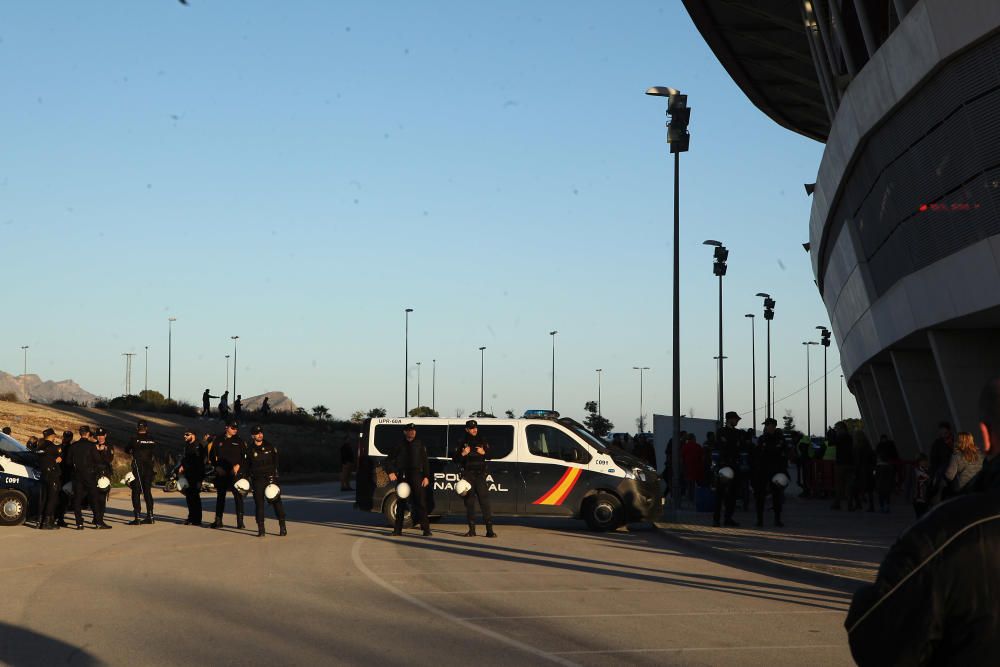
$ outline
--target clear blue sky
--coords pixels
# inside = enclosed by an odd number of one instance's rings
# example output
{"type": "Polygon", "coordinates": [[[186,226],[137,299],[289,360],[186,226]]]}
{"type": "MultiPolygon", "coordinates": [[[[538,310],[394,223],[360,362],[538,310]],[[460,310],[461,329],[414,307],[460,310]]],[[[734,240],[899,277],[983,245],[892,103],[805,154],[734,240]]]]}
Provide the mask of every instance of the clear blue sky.
{"type": "MultiPolygon", "coordinates": [[[[742,314],[761,311],[758,290],[775,295],[774,368],[778,398],[806,385],[804,341],[827,321],[804,250],[810,202],[801,183],[814,180],[823,146],[782,129],[751,105],[718,63],[678,2],[368,3],[219,1],[123,0],[116,2],[6,3],[0,9],[0,127],[0,228],[3,237],[4,315],[0,369],[20,373],[22,345],[30,345],[28,370],[48,379],[72,378],[99,396],[122,393],[125,351],[137,351],[132,387],[143,387],[143,346],[150,345],[150,386],[166,392],[168,316],[174,316],[173,394],[196,403],[204,387],[223,388],[231,335],[240,335],[238,389],[245,396],[280,389],[303,407],[324,403],[338,417],[375,406],[403,412],[403,308],[415,308],[410,320],[411,404],[416,404],[416,361],[423,361],[421,402],[430,403],[432,357],[437,359],[436,407],[445,414],[479,409],[479,345],[486,349],[486,407],[497,412],[549,406],[551,330],[557,329],[556,409],[577,417],[596,394],[596,368],[604,368],[603,409],[619,429],[634,430],[640,394],[636,365],[646,365],[645,412],[670,411],[671,163],[664,140],[665,103],[642,94],[649,85],[671,85],[690,94],[692,147],[682,160],[682,408],[702,418],[715,415],[716,288],[705,238],[721,239],[731,250],[726,299],[727,408],[750,411],[749,323],[742,314]]],[[[763,405],[764,321],[758,316],[758,404],[763,405]]],[[[805,392],[781,402],[805,425],[805,392]]],[[[831,417],[839,416],[839,370],[830,383],[831,417]]],[[[813,391],[814,432],[821,417],[821,383],[813,391]]],[[[814,380],[822,366],[821,348],[813,348],[814,380]]],[[[830,351],[830,369],[840,362],[835,346],[830,351]]],[[[845,392],[847,414],[858,411],[845,392]]]]}

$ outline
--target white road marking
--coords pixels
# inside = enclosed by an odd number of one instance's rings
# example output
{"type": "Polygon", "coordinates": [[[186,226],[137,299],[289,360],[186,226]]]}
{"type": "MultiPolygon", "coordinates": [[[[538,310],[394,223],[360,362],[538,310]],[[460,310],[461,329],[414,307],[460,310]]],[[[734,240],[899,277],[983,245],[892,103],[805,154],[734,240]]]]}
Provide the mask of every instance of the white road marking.
{"type": "Polygon", "coordinates": [[[554,655],[616,654],[637,653],[672,652],[682,653],[689,652],[751,651],[769,650],[822,649],[840,649],[847,648],[843,645],[831,644],[801,644],[799,645],[772,645],[717,647],[685,647],[663,648],[600,650],[563,651],[553,652],[554,655]]]}
{"type": "Polygon", "coordinates": [[[762,611],[712,611],[678,612],[630,613],[580,614],[524,615],[465,616],[469,620],[521,620],[544,619],[593,618],[612,618],[698,616],[728,616],[783,615],[843,615],[845,612],[834,610],[802,610],[792,611],[770,610],[762,611]]]}
{"type": "Polygon", "coordinates": [[[384,580],[366,566],[360,556],[360,547],[365,538],[357,539],[352,548],[352,559],[354,566],[366,576],[371,581],[397,597],[442,618],[451,623],[479,633],[512,647],[540,658],[565,666],[576,667],[576,663],[489,629],[470,622],[415,597],[403,591],[384,580]]]}

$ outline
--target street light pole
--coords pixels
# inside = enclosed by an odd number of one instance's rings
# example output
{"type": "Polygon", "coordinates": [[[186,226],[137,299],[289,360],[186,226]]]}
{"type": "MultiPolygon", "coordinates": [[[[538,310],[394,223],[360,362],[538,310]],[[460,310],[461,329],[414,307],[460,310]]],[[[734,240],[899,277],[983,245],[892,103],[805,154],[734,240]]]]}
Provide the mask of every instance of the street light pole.
{"type": "Polygon", "coordinates": [[[551,411],[555,411],[554,397],[555,377],[555,335],[559,332],[554,330],[549,332],[552,339],[552,371],[551,394],[551,411]]]}
{"type": "Polygon", "coordinates": [[[231,337],[234,343],[233,360],[233,400],[235,400],[237,387],[237,342],[240,338],[237,334],[231,337]]]}
{"type": "Polygon", "coordinates": [[[227,354],[225,355],[226,365],[226,381],[225,386],[226,390],[229,390],[229,360],[231,355],[227,354]]]}
{"type": "Polygon", "coordinates": [[[408,322],[409,314],[414,310],[411,308],[406,308],[404,316],[405,321],[404,330],[404,411],[403,415],[404,417],[408,416],[408,332],[408,322]]]}
{"type": "Polygon", "coordinates": [[[418,372],[418,390],[417,399],[418,407],[422,406],[421,399],[421,362],[417,361],[416,364],[418,372]]]}
{"type": "Polygon", "coordinates": [[[843,401],[843,396],[844,376],[842,373],[840,376],[841,380],[840,387],[840,420],[842,421],[844,420],[843,401]]]}
{"type": "Polygon", "coordinates": [[[436,411],[436,359],[432,359],[432,411],[436,411]]]}
{"type": "Polygon", "coordinates": [[[718,332],[718,415],[717,420],[718,428],[723,427],[724,401],[724,372],[723,331],[723,279],[727,268],[728,250],[721,242],[714,240],[706,240],[702,244],[715,247],[714,254],[713,274],[719,277],[718,332]]]}
{"type": "Polygon", "coordinates": [[[667,87],[652,87],[646,90],[646,94],[668,98],[667,114],[669,117],[667,139],[674,157],[673,255],[672,362],[673,366],[672,375],[673,449],[671,453],[672,475],[672,501],[668,518],[676,521],[680,497],[680,391],[681,387],[680,368],[680,280],[679,187],[680,153],[688,151],[690,135],[687,129],[690,118],[690,109],[687,105],[687,96],[682,94],[678,90],[667,87]]]}
{"type": "Polygon", "coordinates": [[[597,406],[598,410],[597,411],[599,416],[602,414],[601,409],[601,377],[602,369],[598,368],[596,371],[598,379],[598,397],[597,406]]]}
{"type": "Polygon", "coordinates": [[[640,370],[640,398],[639,403],[640,407],[638,425],[639,434],[641,435],[645,433],[645,426],[643,416],[644,407],[643,398],[643,374],[645,370],[649,370],[649,367],[643,367],[633,366],[633,370],[640,370]]]}
{"type": "Polygon", "coordinates": [[[823,432],[824,436],[829,429],[828,420],[828,403],[827,380],[827,351],[830,345],[830,339],[831,333],[827,327],[821,325],[816,327],[821,333],[821,341],[824,351],[824,372],[823,376],[824,384],[824,428],[823,432]]]}
{"type": "MultiPolygon", "coordinates": [[[[767,375],[770,380],[771,377],[771,321],[774,316],[774,308],[776,303],[768,293],[758,292],[756,296],[764,298],[764,315],[767,325],[767,375]]],[[[774,418],[774,410],[775,398],[769,382],[768,383],[768,398],[766,414],[767,418],[774,418]]]]}
{"type": "Polygon", "coordinates": [[[168,320],[168,395],[167,397],[169,401],[172,396],[172,324],[178,318],[174,317],[169,317],[168,320]]]}
{"type": "Polygon", "coordinates": [[[814,341],[805,341],[801,344],[805,346],[807,365],[807,434],[810,438],[812,436],[811,427],[811,383],[810,360],[809,350],[811,345],[817,345],[818,343],[814,341]]]}
{"type": "Polygon", "coordinates": [[[26,345],[21,347],[23,354],[24,359],[23,370],[23,377],[27,375],[27,350],[31,347],[26,345]]]}
{"type": "Polygon", "coordinates": [[[484,352],[486,348],[484,345],[478,348],[481,353],[481,396],[480,415],[484,414],[484,352]]]}
{"type": "Polygon", "coordinates": [[[756,415],[756,381],[755,358],[755,314],[749,313],[744,315],[751,320],[751,348],[752,370],[751,375],[752,383],[752,408],[753,430],[754,435],[756,435],[756,427],[758,423],[756,415]]]}
{"type": "Polygon", "coordinates": [[[145,347],[144,378],[144,391],[148,392],[148,353],[149,347],[147,344],[145,347]]]}

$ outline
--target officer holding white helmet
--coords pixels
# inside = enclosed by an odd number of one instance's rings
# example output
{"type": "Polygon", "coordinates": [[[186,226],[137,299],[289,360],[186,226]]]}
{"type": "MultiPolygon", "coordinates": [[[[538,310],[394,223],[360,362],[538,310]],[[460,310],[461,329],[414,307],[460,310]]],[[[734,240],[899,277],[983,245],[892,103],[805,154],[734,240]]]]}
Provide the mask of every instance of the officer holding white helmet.
{"type": "Polygon", "coordinates": [[[739,525],[733,518],[737,497],[737,492],[741,483],[739,460],[740,452],[746,433],[738,428],[739,414],[731,410],[724,415],[726,424],[717,434],[715,450],[711,453],[716,472],[715,486],[716,494],[716,501],[714,513],[714,526],[720,526],[720,517],[724,510],[724,525],[734,527],[739,525]],[[728,468],[731,474],[721,474],[728,468]]]}
{"type": "Polygon", "coordinates": [[[276,487],[278,475],[278,452],[274,445],[265,441],[261,426],[254,426],[251,431],[253,440],[247,455],[249,471],[253,481],[253,492],[258,530],[258,537],[265,537],[265,505],[268,501],[273,505],[280,529],[279,536],[287,536],[285,514],[279,492],[273,499],[267,496],[267,489],[272,485],[276,487]]]}
{"type": "Polygon", "coordinates": [[[104,516],[107,498],[110,488],[110,479],[112,475],[112,464],[114,456],[113,448],[107,441],[107,431],[103,428],[97,428],[94,434],[97,440],[90,450],[91,460],[91,466],[95,475],[98,492],[91,496],[91,501],[93,513],[93,521],[98,529],[112,529],[104,521],[104,516]],[[102,479],[106,480],[103,486],[102,479]]]}
{"type": "Polygon", "coordinates": [[[465,437],[454,455],[454,460],[461,468],[462,478],[470,484],[471,488],[464,496],[468,525],[467,537],[476,536],[475,517],[475,503],[478,498],[487,532],[486,536],[491,539],[496,537],[492,524],[492,517],[487,480],[487,460],[489,456],[489,444],[478,432],[478,422],[470,419],[465,424],[465,437]]]}
{"type": "Polygon", "coordinates": [[[404,439],[388,454],[385,465],[392,482],[407,483],[410,488],[410,496],[404,499],[403,494],[397,493],[397,501],[395,523],[392,535],[401,535],[406,508],[411,506],[415,523],[420,522],[424,536],[431,536],[428,517],[426,495],[430,480],[430,471],[427,451],[421,441],[416,438],[416,426],[411,423],[403,427],[404,439]]]}
{"type": "Polygon", "coordinates": [[[225,436],[216,439],[211,451],[211,462],[216,472],[215,483],[217,494],[215,521],[209,526],[214,529],[222,527],[225,502],[227,493],[231,492],[234,499],[238,530],[244,528],[244,517],[243,498],[235,488],[235,483],[240,476],[246,459],[246,444],[238,434],[238,425],[233,419],[226,423],[225,436]]]}
{"type": "Polygon", "coordinates": [[[178,474],[183,476],[187,483],[187,487],[182,490],[185,496],[188,512],[184,525],[202,526],[202,518],[201,486],[205,475],[205,464],[206,454],[204,445],[200,442],[193,431],[189,429],[183,434],[184,444],[184,450],[178,470],[178,474]]]}
{"type": "Polygon", "coordinates": [[[776,527],[783,527],[781,516],[784,497],[784,488],[780,482],[787,484],[787,454],[783,434],[777,427],[777,421],[768,417],[764,422],[764,429],[751,453],[751,478],[757,514],[757,527],[762,527],[765,502],[767,494],[771,493],[776,527]]]}

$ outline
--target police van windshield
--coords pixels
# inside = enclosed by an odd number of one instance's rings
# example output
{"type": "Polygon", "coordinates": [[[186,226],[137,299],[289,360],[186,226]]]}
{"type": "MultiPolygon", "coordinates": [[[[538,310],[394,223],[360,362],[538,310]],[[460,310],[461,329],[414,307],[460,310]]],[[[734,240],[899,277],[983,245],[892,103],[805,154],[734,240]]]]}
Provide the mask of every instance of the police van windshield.
{"type": "Polygon", "coordinates": [[[0,434],[0,451],[10,453],[23,452],[28,451],[25,446],[6,434],[0,434]]]}
{"type": "Polygon", "coordinates": [[[608,453],[609,449],[607,443],[603,441],[589,431],[581,424],[569,418],[563,418],[559,420],[559,423],[565,426],[581,437],[589,444],[601,453],[608,453]]]}

